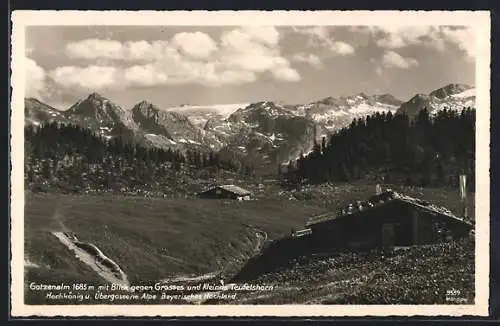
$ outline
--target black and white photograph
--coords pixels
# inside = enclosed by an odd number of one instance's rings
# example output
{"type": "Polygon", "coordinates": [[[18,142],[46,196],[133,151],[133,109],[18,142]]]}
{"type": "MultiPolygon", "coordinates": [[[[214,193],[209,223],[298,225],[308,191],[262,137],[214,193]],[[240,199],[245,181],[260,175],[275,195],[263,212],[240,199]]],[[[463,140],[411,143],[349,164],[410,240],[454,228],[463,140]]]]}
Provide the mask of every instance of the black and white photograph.
{"type": "Polygon", "coordinates": [[[14,12],[12,70],[12,295],[18,315],[169,315],[173,316],[242,315],[478,315],[487,313],[489,241],[489,84],[490,36],[488,12],[231,12],[29,12],[14,12]]]}

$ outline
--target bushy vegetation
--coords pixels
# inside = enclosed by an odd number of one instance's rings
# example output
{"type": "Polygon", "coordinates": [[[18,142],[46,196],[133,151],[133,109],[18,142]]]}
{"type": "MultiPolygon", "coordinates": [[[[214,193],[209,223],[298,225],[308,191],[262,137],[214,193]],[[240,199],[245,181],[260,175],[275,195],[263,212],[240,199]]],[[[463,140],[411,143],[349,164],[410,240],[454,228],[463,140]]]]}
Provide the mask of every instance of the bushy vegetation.
{"type": "Polygon", "coordinates": [[[353,252],[345,251],[331,254],[327,256],[304,257],[289,261],[288,265],[273,272],[264,274],[248,282],[254,284],[273,284],[277,286],[276,291],[254,293],[246,297],[240,296],[239,301],[227,303],[268,304],[439,304],[472,304],[474,300],[475,273],[474,262],[474,240],[467,238],[455,241],[401,249],[391,254],[384,254],[378,251],[364,252],[353,252]]]}
{"type": "Polygon", "coordinates": [[[217,153],[212,151],[205,153],[195,150],[189,150],[184,153],[177,150],[150,148],[129,142],[124,142],[120,137],[107,140],[95,134],[90,130],[73,125],[64,125],[56,123],[48,123],[37,128],[30,126],[25,127],[25,179],[27,188],[35,191],[94,192],[142,192],[163,194],[166,189],[170,189],[179,183],[176,189],[185,192],[188,181],[178,182],[183,179],[193,178],[198,180],[203,168],[205,179],[214,178],[224,171],[230,171],[246,175],[252,174],[252,167],[243,165],[234,157],[226,153],[217,153]],[[199,174],[192,174],[195,170],[199,174]]]}
{"type": "Polygon", "coordinates": [[[475,181],[475,110],[468,108],[460,112],[444,109],[431,118],[425,108],[412,121],[406,114],[379,113],[353,120],[351,124],[332,135],[328,143],[325,137],[321,143],[316,143],[312,152],[306,156],[302,155],[296,162],[290,161],[287,172],[283,176],[292,184],[300,184],[306,181],[312,183],[322,183],[328,181],[350,181],[358,179],[374,178],[388,182],[397,181],[408,185],[431,186],[458,186],[458,174],[463,173],[469,176],[469,184],[471,191],[475,181]]]}

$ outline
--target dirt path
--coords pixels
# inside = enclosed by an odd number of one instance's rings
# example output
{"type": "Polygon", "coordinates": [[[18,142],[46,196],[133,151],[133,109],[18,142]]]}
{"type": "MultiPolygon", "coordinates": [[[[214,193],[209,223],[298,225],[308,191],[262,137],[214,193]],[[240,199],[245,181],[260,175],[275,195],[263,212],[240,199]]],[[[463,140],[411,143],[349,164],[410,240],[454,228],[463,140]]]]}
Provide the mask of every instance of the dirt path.
{"type": "MultiPolygon", "coordinates": [[[[51,233],[66,247],[74,254],[76,258],[88,266],[102,278],[108,282],[123,285],[127,287],[130,286],[127,275],[121,269],[118,264],[108,257],[96,246],[90,243],[81,241],[67,228],[59,221],[64,231],[52,231],[51,233]]],[[[216,271],[198,275],[181,275],[160,280],[161,283],[188,283],[193,284],[206,283],[222,285],[229,285],[220,280],[221,271],[216,271]]],[[[251,225],[244,225],[254,233],[256,238],[253,254],[258,254],[262,249],[268,238],[267,232],[251,225]]],[[[211,292],[199,291],[196,298],[188,299],[185,301],[194,304],[201,304],[205,301],[204,296],[207,294],[216,294],[221,291],[209,291],[211,292]]]]}
{"type": "Polygon", "coordinates": [[[80,241],[73,235],[67,232],[52,232],[53,235],[59,239],[59,241],[75,254],[75,257],[91,268],[93,270],[101,277],[107,281],[113,283],[129,286],[129,282],[127,276],[115,262],[103,254],[101,250],[92,244],[80,241]]]}
{"type": "Polygon", "coordinates": [[[24,263],[25,268],[39,268],[40,266],[36,263],[32,262],[29,258],[25,258],[24,263]]]}

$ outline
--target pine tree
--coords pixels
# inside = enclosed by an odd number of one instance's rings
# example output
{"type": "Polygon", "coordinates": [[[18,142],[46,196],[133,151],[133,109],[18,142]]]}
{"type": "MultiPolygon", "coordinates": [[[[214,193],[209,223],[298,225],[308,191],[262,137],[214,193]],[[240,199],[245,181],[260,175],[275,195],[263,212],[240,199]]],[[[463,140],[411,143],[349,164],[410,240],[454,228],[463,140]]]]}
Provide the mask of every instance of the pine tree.
{"type": "Polygon", "coordinates": [[[323,140],[320,147],[315,143],[312,152],[306,157],[297,159],[297,170],[299,176],[317,182],[323,182],[327,180],[339,181],[364,178],[366,173],[377,171],[388,177],[398,173],[402,175],[414,175],[418,178],[407,178],[408,183],[418,181],[427,184],[442,183],[442,177],[437,175],[455,175],[460,168],[466,171],[473,171],[471,167],[474,161],[474,110],[464,109],[460,115],[456,111],[444,110],[431,119],[428,111],[424,108],[411,123],[406,114],[376,113],[363,119],[354,119],[349,126],[338,131],[332,135],[328,144],[323,140]]]}

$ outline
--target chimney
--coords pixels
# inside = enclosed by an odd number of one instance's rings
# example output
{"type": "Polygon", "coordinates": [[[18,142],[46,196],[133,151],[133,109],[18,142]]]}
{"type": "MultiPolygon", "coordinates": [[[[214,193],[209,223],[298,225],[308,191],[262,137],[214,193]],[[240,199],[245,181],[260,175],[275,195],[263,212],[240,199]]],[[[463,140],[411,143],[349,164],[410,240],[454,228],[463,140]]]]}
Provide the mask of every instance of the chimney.
{"type": "Polygon", "coordinates": [[[464,219],[468,219],[468,209],[467,194],[466,179],[466,175],[462,173],[459,177],[460,197],[463,207],[463,215],[464,219]]]}

